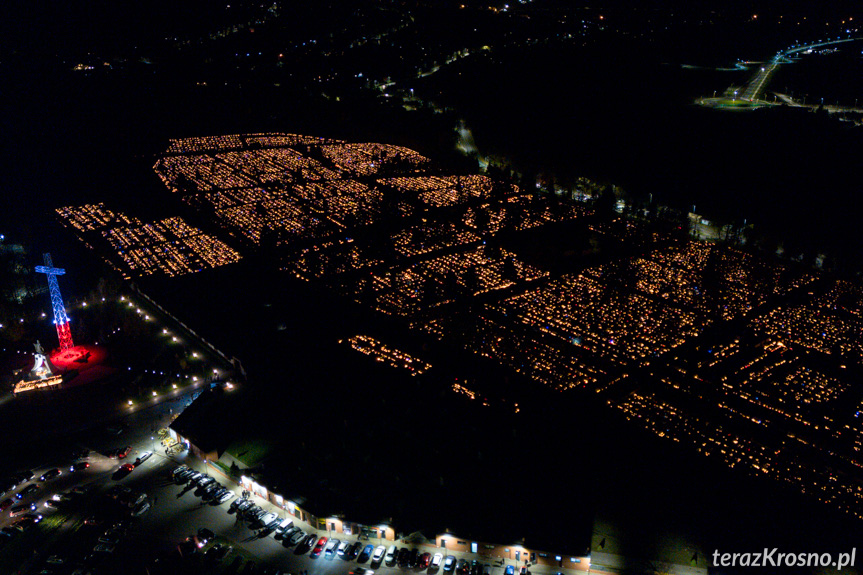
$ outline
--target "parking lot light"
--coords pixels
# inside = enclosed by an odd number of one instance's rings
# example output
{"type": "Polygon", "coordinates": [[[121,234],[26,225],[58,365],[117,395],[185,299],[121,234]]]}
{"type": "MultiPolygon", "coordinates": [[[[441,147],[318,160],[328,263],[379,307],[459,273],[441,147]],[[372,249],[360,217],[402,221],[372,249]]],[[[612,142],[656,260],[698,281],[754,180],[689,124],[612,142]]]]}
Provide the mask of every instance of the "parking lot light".
{"type": "Polygon", "coordinates": [[[153,392],[152,390],[152,394],[155,398],[157,396],[157,392],[154,390],[153,392]]]}
{"type": "Polygon", "coordinates": [[[133,405],[133,401],[131,400],[132,399],[128,400],[128,405],[131,406],[133,405]]]}

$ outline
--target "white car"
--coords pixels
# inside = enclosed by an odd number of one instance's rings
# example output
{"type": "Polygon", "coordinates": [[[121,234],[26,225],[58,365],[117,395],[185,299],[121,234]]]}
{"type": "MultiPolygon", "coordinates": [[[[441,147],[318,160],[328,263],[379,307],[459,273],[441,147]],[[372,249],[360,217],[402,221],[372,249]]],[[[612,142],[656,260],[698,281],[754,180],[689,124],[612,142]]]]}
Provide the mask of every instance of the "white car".
{"type": "Polygon", "coordinates": [[[153,455],[153,451],[144,451],[140,456],[136,458],[135,465],[136,466],[140,465],[141,464],[148,459],[153,455]]]}
{"type": "Polygon", "coordinates": [[[441,553],[435,553],[431,561],[430,565],[432,569],[436,569],[440,567],[443,557],[441,553]]]}
{"type": "Polygon", "coordinates": [[[344,542],[341,542],[337,549],[336,554],[340,557],[344,557],[345,552],[347,548],[350,544],[350,542],[346,541],[342,541],[344,542]]]}
{"type": "Polygon", "coordinates": [[[389,548],[385,556],[385,561],[389,564],[396,560],[397,546],[393,545],[389,547],[389,548]]]}
{"type": "Polygon", "coordinates": [[[220,495],[217,499],[218,503],[221,504],[229,500],[235,496],[236,495],[232,492],[227,490],[225,492],[220,495]]]}
{"type": "Polygon", "coordinates": [[[381,545],[376,548],[372,557],[372,562],[376,562],[378,563],[382,561],[385,555],[386,551],[386,547],[381,545]]]}
{"type": "Polygon", "coordinates": [[[260,517],[257,521],[257,526],[264,527],[264,528],[270,525],[275,521],[280,518],[274,513],[266,513],[260,517]]]}
{"type": "Polygon", "coordinates": [[[336,549],[341,543],[339,539],[330,539],[324,548],[324,552],[325,558],[332,558],[334,554],[336,549]]]}
{"type": "Polygon", "coordinates": [[[109,554],[113,553],[115,548],[114,545],[104,544],[100,544],[93,547],[93,551],[97,553],[104,553],[109,554]]]}

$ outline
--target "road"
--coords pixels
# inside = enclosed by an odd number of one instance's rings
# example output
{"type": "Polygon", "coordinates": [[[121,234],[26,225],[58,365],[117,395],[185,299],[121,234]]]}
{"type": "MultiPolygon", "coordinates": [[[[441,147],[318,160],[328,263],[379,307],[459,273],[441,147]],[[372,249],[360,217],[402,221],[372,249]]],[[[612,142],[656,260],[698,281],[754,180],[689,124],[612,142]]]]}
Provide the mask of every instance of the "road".
{"type": "Polygon", "coordinates": [[[860,40],[859,36],[848,38],[837,38],[833,40],[821,41],[799,46],[793,46],[778,52],[770,61],[759,66],[758,70],[744,87],[731,86],[724,93],[722,98],[702,98],[698,103],[713,107],[726,107],[721,105],[721,101],[729,99],[752,103],[754,105],[771,105],[771,103],[760,99],[772,76],[781,64],[794,62],[789,56],[827,46],[860,40]]]}

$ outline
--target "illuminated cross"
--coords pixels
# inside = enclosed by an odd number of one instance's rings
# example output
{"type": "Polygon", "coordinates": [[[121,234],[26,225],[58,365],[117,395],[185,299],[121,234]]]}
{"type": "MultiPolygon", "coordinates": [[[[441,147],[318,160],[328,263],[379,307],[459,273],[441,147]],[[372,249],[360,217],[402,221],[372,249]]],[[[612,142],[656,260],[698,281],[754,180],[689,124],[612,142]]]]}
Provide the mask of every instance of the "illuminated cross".
{"type": "Polygon", "coordinates": [[[52,259],[49,253],[45,253],[44,258],[45,266],[36,266],[35,271],[38,273],[45,273],[48,278],[49,288],[54,316],[54,323],[56,327],[61,351],[66,351],[74,346],[69,327],[69,322],[58,284],[56,276],[65,274],[65,269],[57,268],[53,267],[52,259]]]}

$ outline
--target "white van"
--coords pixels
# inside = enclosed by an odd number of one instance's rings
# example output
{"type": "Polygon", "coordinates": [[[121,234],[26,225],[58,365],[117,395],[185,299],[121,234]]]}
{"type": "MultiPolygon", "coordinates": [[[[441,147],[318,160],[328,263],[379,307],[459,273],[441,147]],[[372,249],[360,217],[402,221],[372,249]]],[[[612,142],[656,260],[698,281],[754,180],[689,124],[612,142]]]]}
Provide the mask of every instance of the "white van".
{"type": "Polygon", "coordinates": [[[385,558],[385,561],[388,565],[396,560],[396,556],[398,549],[396,545],[393,545],[388,548],[385,558]]]}

